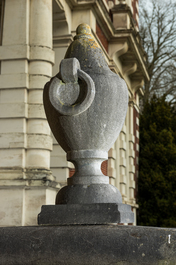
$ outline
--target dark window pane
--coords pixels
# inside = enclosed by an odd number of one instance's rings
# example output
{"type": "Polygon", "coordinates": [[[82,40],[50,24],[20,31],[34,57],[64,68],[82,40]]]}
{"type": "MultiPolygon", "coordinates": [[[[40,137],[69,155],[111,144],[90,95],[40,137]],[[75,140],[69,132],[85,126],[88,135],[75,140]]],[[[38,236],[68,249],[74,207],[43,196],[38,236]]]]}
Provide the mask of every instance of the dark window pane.
{"type": "Polygon", "coordinates": [[[0,0],[0,45],[2,45],[2,40],[3,26],[4,12],[5,0],[0,0]]]}

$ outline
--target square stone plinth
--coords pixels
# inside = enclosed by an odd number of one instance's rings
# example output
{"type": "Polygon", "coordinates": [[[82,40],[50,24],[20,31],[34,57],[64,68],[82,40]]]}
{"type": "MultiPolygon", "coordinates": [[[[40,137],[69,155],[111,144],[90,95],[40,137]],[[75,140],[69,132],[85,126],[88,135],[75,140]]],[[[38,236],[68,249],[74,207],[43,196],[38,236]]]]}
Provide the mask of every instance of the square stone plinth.
{"type": "Polygon", "coordinates": [[[131,210],[131,206],[122,203],[118,204],[114,203],[98,203],[96,204],[76,204],[50,205],[46,205],[42,206],[41,212],[38,216],[38,225],[63,225],[84,224],[97,224],[120,223],[134,223],[134,214],[131,210]]]}

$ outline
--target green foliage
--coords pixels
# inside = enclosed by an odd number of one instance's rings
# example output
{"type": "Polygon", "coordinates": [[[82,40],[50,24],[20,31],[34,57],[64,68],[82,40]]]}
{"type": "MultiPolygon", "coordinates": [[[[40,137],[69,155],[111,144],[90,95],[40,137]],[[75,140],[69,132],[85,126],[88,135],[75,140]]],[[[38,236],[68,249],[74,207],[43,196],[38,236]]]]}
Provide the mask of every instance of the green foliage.
{"type": "Polygon", "coordinates": [[[176,113],[174,108],[166,101],[165,97],[158,98],[154,95],[150,102],[146,102],[142,113],[140,116],[140,144],[139,167],[138,190],[138,199],[139,207],[138,224],[142,225],[164,227],[176,227],[176,113]]]}

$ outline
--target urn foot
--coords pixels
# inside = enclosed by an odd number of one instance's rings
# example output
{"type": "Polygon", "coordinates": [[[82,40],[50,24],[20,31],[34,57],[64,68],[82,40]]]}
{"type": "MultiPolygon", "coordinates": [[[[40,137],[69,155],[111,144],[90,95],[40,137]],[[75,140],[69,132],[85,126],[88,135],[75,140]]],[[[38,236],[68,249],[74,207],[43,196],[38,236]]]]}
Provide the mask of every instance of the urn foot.
{"type": "Polygon", "coordinates": [[[63,225],[86,224],[98,224],[121,223],[134,223],[134,215],[131,210],[131,206],[122,203],[122,197],[120,191],[114,186],[109,184],[109,177],[102,174],[101,169],[101,162],[108,158],[107,152],[99,150],[83,150],[75,151],[75,150],[67,153],[67,160],[73,162],[75,166],[75,173],[72,177],[68,179],[68,185],[62,188],[58,193],[56,197],[56,205],[42,206],[42,210],[38,217],[38,225],[63,225]]]}
{"type": "Polygon", "coordinates": [[[89,185],[76,185],[66,186],[61,189],[58,193],[56,199],[56,204],[86,204],[105,203],[122,203],[122,198],[120,192],[117,188],[112,185],[108,184],[91,184],[89,185]]]}

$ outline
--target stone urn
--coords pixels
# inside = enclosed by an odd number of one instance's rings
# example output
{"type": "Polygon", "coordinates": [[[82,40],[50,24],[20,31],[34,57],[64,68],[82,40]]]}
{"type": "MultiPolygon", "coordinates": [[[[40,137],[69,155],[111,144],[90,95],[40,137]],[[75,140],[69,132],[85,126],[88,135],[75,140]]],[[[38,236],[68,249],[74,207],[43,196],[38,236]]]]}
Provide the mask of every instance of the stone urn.
{"type": "Polygon", "coordinates": [[[43,206],[42,211],[39,215],[39,224],[91,224],[133,222],[133,214],[129,205],[122,204],[122,198],[119,190],[115,187],[109,184],[109,176],[104,176],[101,170],[101,163],[108,158],[108,151],[116,140],[122,128],[125,118],[128,106],[128,91],[124,80],[110,70],[106,62],[102,51],[92,36],[90,27],[84,23],[78,26],[74,40],[69,47],[66,53],[65,58],[61,63],[60,68],[60,72],[47,83],[44,89],[44,106],[47,118],[51,129],[56,139],[67,154],[67,160],[72,162],[75,166],[75,173],[72,177],[68,179],[68,185],[62,188],[57,194],[55,206],[43,206]]]}

